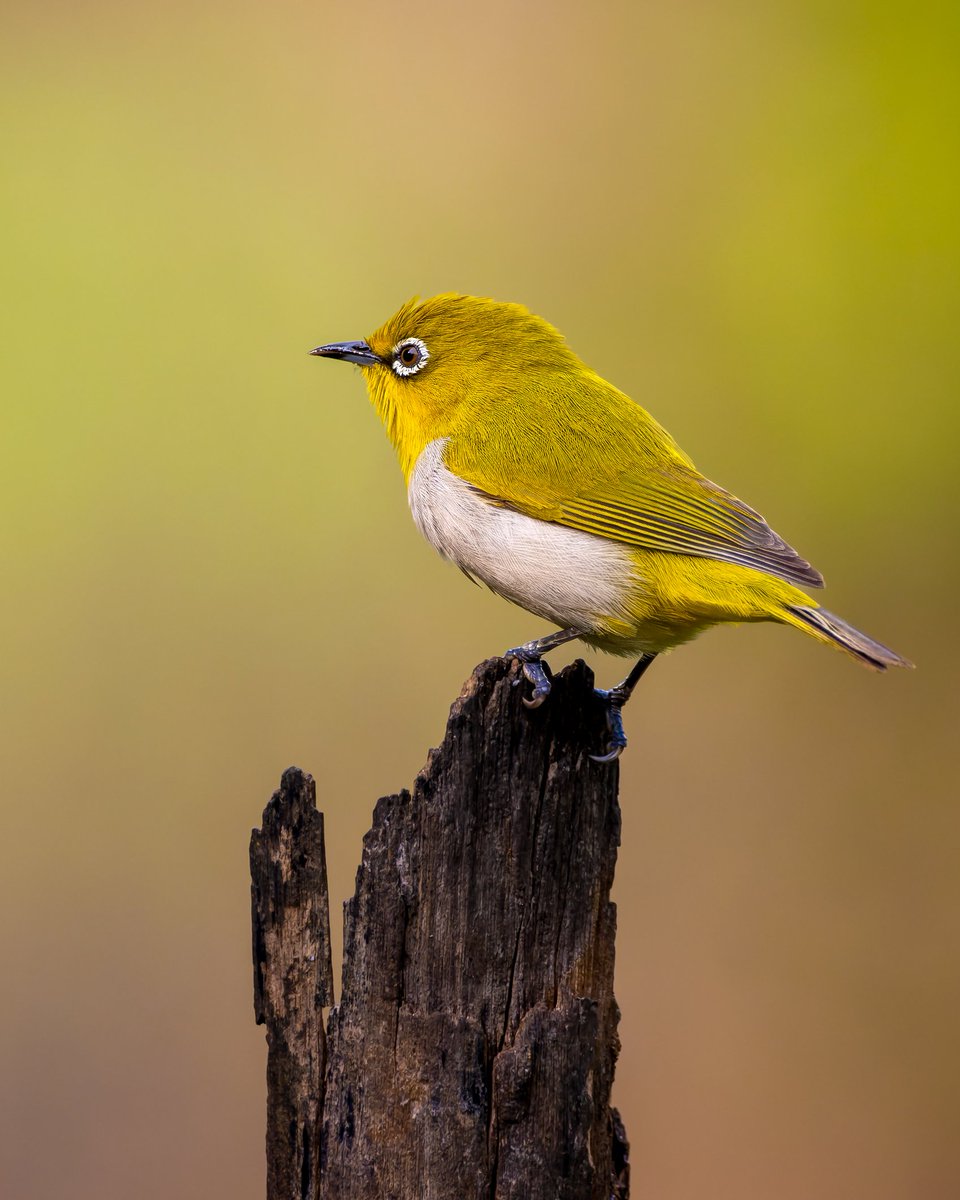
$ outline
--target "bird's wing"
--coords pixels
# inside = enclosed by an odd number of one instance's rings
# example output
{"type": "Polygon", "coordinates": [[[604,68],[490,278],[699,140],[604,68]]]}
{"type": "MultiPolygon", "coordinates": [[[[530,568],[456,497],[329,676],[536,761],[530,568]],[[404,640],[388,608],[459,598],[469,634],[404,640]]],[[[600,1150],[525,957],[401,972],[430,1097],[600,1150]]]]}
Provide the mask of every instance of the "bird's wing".
{"type": "Polygon", "coordinates": [[[445,447],[444,460],[448,468],[492,502],[531,516],[647,550],[705,557],[753,568],[798,584],[818,587],[823,585],[822,575],[775,533],[757,512],[701,475],[665,431],[633,401],[595,376],[604,393],[602,406],[581,400],[530,404],[530,394],[493,424],[488,415],[453,432],[445,447]]]}

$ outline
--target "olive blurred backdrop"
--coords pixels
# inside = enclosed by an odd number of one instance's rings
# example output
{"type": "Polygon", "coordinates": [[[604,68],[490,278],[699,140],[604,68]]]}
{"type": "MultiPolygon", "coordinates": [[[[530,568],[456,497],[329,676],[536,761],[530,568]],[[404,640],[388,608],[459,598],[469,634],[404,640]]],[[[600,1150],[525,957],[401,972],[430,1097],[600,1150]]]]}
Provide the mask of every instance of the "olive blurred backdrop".
{"type": "MultiPolygon", "coordinates": [[[[586,360],[653,410],[706,472],[756,506],[827,575],[829,606],[918,661],[919,671],[878,677],[782,628],[719,630],[655,666],[629,710],[619,880],[618,992],[623,1044],[615,1092],[632,1140],[636,1196],[670,1200],[896,1200],[960,1194],[960,919],[957,703],[957,462],[960,289],[958,22],[955,4],[697,3],[242,3],[170,4],[7,4],[0,57],[5,163],[0,218],[4,241],[0,597],[3,940],[0,1193],[16,1200],[262,1196],[263,1034],[252,1022],[246,852],[249,830],[288,763],[313,771],[326,815],[333,897],[348,896],[374,799],[411,782],[473,663],[546,627],[467,582],[421,542],[407,514],[401,477],[355,370],[307,357],[316,342],[366,335],[410,295],[453,289],[522,301],[557,324],[586,360]]],[[[603,683],[618,678],[618,661],[594,661],[603,683]]]]}

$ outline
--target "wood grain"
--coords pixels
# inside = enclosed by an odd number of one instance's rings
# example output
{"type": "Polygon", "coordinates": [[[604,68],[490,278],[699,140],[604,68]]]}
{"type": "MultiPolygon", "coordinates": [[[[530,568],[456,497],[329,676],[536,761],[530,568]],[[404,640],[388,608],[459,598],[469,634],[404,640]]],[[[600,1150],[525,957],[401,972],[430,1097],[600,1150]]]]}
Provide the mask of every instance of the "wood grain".
{"type": "MultiPolygon", "coordinates": [[[[516,663],[495,658],[477,667],[452,709],[445,737],[409,791],[380,799],[364,844],[355,894],[346,906],[343,984],[340,1002],[330,1013],[322,1078],[323,1035],[301,1015],[312,1002],[318,1014],[328,995],[322,969],[296,972],[287,948],[298,927],[313,955],[320,944],[327,896],[300,899],[306,910],[297,925],[289,916],[276,965],[266,938],[253,938],[259,978],[258,1020],[267,994],[282,993],[296,1030],[268,1029],[272,1056],[279,1045],[291,1087],[268,1097],[268,1155],[287,1153],[291,1161],[268,1169],[268,1198],[430,1200],[624,1200],[628,1195],[628,1152],[622,1126],[609,1101],[618,1046],[618,1012],[613,993],[615,910],[609,899],[620,835],[617,764],[595,764],[587,755],[604,745],[604,717],[588,668],[578,662],[558,676],[546,705],[532,712],[520,703],[524,685],[516,663]],[[297,1130],[321,1116],[318,1166],[290,1130],[284,1147],[281,1126],[295,1115],[297,1130]],[[302,1032],[318,1048],[305,1056],[292,1049],[302,1032]],[[309,1076],[317,1088],[309,1104],[297,1088],[309,1076]]],[[[310,795],[312,780],[291,769],[274,799],[275,816],[308,825],[299,802],[310,795]],[[285,790],[299,800],[278,803],[285,790]]],[[[303,876],[321,887],[314,829],[303,876]]],[[[291,854],[299,843],[291,829],[291,854]]]]}

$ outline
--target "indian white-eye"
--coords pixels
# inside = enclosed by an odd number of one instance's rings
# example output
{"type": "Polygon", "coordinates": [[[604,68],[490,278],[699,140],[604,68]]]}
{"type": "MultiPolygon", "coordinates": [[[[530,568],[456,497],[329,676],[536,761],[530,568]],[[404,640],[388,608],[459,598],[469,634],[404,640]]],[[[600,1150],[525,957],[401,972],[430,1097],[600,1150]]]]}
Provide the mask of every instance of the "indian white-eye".
{"type": "Polygon", "coordinates": [[[606,760],[616,757],[626,744],[619,710],[652,658],[720,622],[774,621],[793,626],[823,642],[832,643],[875,670],[912,664],[818,605],[797,586],[822,587],[822,577],[748,506],[701,475],[664,429],[643,408],[580,361],[555,328],[520,305],[444,293],[423,302],[410,301],[366,340],[318,346],[312,354],[357,363],[403,468],[414,522],[439,552],[492,590],[558,626],[560,631],[506,652],[520,658],[534,689],[529,705],[541,703],[550,690],[541,654],[575,637],[613,654],[640,656],[628,678],[607,694],[611,738],[606,760]]]}

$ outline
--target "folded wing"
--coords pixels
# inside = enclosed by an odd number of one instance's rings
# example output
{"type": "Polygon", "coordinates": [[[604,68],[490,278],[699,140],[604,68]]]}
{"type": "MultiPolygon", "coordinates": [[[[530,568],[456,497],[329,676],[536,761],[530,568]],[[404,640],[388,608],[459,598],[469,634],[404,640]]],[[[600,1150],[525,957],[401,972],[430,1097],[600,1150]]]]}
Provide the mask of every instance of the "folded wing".
{"type": "Polygon", "coordinates": [[[647,550],[711,558],[752,568],[800,585],[822,587],[822,576],[775,532],[755,510],[701,475],[668,435],[642,408],[595,375],[590,393],[567,400],[564,405],[538,403],[530,396],[494,428],[481,420],[452,434],[445,449],[445,464],[490,501],[532,516],[647,550]]]}

